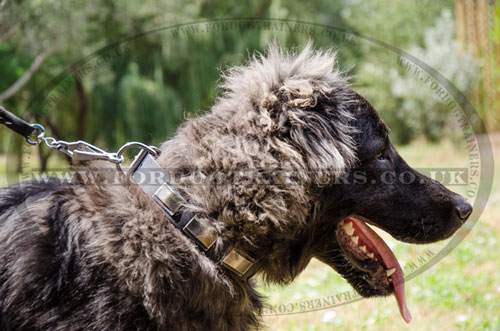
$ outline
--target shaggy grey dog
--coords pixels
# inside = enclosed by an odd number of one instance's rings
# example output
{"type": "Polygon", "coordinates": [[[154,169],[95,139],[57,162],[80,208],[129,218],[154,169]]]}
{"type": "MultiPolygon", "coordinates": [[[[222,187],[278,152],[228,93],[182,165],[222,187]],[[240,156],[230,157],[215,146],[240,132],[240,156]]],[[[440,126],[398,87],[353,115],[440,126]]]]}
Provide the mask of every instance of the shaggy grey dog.
{"type": "Polygon", "coordinates": [[[229,70],[221,84],[224,91],[207,114],[187,121],[173,138],[162,145],[158,162],[170,176],[186,201],[182,210],[194,213],[201,224],[214,230],[219,237],[207,253],[168,220],[157,204],[132,182],[119,175],[120,185],[109,185],[108,174],[96,173],[91,185],[78,173],[71,184],[58,179],[25,182],[0,189],[0,330],[240,330],[259,328],[262,300],[254,289],[254,281],[239,277],[220,263],[229,249],[234,248],[255,258],[254,271],[266,281],[285,284],[291,281],[316,257],[338,271],[363,296],[396,294],[403,318],[410,319],[405,304],[401,268],[388,248],[365,224],[377,225],[398,239],[410,242],[431,242],[449,237],[469,216],[472,208],[464,199],[411,169],[399,156],[388,139],[387,128],[367,101],[347,87],[342,74],[334,67],[335,57],[331,51],[315,51],[308,45],[298,54],[284,52],[272,46],[266,55],[256,55],[246,65],[229,70]],[[406,183],[381,181],[381,174],[393,173],[396,179],[403,171],[413,174],[416,180],[406,183]],[[202,181],[193,183],[193,174],[202,181]]]}

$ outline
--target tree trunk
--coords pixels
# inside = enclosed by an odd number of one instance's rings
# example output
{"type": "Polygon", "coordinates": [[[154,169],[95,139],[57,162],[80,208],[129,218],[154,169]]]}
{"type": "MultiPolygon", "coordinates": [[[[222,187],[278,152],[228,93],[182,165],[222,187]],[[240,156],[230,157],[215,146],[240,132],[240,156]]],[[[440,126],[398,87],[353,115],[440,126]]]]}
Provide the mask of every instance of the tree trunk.
{"type": "Polygon", "coordinates": [[[86,116],[88,108],[88,104],[87,99],[83,85],[80,79],[75,79],[76,83],[75,85],[76,89],[79,107],[79,110],[77,118],[77,140],[83,140],[85,136],[85,128],[86,116]]]}
{"type": "Polygon", "coordinates": [[[40,173],[44,173],[46,171],[47,167],[48,160],[50,155],[50,152],[46,152],[48,153],[44,155],[43,150],[44,146],[41,145],[43,144],[38,144],[39,158],[39,160],[40,170],[39,168],[40,173]]]}

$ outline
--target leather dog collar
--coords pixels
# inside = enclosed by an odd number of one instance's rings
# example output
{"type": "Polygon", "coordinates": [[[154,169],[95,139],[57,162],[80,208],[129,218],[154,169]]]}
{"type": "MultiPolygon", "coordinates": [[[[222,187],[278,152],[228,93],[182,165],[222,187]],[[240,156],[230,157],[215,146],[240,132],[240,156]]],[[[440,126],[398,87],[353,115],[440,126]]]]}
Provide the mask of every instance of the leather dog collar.
{"type": "MultiPolygon", "coordinates": [[[[185,200],[180,193],[170,182],[169,177],[152,155],[143,149],[136,157],[132,163],[127,173],[134,181],[154,202],[160,206],[166,217],[174,226],[190,238],[206,253],[213,247],[218,238],[218,234],[214,227],[204,224],[197,219],[196,215],[189,211],[183,210],[182,205],[185,200]]],[[[253,275],[256,260],[244,252],[231,247],[221,261],[216,261],[242,279],[247,280],[253,275]]]]}

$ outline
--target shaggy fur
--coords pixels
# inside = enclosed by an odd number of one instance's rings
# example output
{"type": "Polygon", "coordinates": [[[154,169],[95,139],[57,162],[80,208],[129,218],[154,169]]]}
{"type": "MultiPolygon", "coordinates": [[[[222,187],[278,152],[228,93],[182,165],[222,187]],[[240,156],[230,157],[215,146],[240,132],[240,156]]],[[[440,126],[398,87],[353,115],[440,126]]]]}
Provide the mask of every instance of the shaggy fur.
{"type": "Polygon", "coordinates": [[[382,149],[394,160],[394,171],[411,169],[400,159],[387,138],[387,129],[369,103],[348,88],[342,74],[334,68],[334,53],[311,50],[309,45],[299,54],[286,53],[273,46],[266,55],[256,55],[247,65],[231,69],[224,77],[222,87],[225,91],[206,115],[188,121],[172,139],[163,144],[159,161],[187,200],[184,207],[195,213],[200,221],[216,229],[220,238],[207,255],[167,220],[159,209],[138,187],[121,177],[119,185],[109,185],[109,173],[97,172],[92,185],[78,173],[71,184],[53,178],[45,182],[27,182],[0,189],[0,329],[5,330],[245,330],[259,327],[262,304],[252,281],[242,281],[221,266],[220,262],[228,248],[235,247],[257,257],[257,272],[268,282],[289,283],[305,268],[313,256],[336,268],[363,296],[389,294],[391,290],[374,288],[363,280],[363,274],[352,265],[337,244],[336,229],[341,219],[352,214],[364,215],[395,236],[407,241],[430,242],[449,236],[460,226],[454,209],[464,200],[427,179],[421,187],[409,186],[403,189],[336,183],[337,178],[352,178],[354,169],[363,169],[376,177],[374,155],[382,149]],[[400,194],[401,207],[394,199],[393,220],[390,224],[376,208],[378,199],[386,204],[400,194]],[[412,224],[410,219],[421,219],[422,207],[440,206],[426,216],[430,225],[442,224],[440,232],[426,231],[425,222],[412,224]],[[426,192],[419,201],[414,192],[426,192]],[[405,201],[407,194],[414,200],[405,201]]]}

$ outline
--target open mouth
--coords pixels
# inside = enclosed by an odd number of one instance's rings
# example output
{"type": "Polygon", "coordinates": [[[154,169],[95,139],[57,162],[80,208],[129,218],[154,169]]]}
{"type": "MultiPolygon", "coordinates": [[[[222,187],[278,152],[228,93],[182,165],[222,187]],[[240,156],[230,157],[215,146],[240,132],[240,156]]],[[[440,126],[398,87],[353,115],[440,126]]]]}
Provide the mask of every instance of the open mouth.
{"type": "Polygon", "coordinates": [[[406,305],[405,298],[404,275],[401,266],[393,253],[381,237],[377,234],[364,222],[357,218],[352,217],[348,217],[339,223],[337,235],[340,246],[353,266],[364,274],[364,280],[378,293],[385,295],[394,293],[401,316],[408,324],[411,320],[411,315],[406,305]]]}

